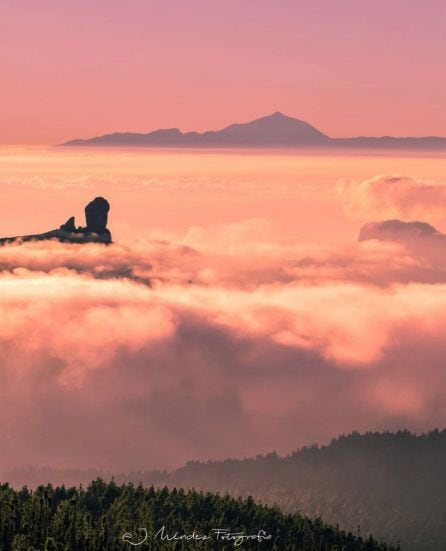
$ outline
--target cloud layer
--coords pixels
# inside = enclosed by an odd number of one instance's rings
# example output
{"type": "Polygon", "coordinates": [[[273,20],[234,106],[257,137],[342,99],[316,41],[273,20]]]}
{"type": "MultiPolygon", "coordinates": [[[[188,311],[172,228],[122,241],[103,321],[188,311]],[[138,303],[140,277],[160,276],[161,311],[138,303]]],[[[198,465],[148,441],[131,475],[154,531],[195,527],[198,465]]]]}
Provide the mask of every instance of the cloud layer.
{"type": "Polygon", "coordinates": [[[244,223],[192,229],[181,237],[158,234],[152,239],[113,245],[65,245],[49,242],[0,247],[0,366],[2,468],[20,465],[124,469],[174,466],[192,458],[243,456],[275,449],[284,453],[313,440],[323,441],[342,431],[407,427],[419,430],[446,423],[444,400],[445,381],[446,277],[444,252],[437,247],[420,251],[390,243],[369,242],[335,246],[308,247],[299,242],[277,238],[273,226],[263,221],[249,220],[244,223]]]}
{"type": "Polygon", "coordinates": [[[416,180],[412,178],[398,175],[381,175],[361,182],[343,179],[338,183],[338,191],[349,213],[359,219],[365,221],[377,218],[382,219],[401,218],[407,220],[427,220],[435,222],[443,222],[446,205],[446,183],[435,181],[428,182],[416,180]]]}

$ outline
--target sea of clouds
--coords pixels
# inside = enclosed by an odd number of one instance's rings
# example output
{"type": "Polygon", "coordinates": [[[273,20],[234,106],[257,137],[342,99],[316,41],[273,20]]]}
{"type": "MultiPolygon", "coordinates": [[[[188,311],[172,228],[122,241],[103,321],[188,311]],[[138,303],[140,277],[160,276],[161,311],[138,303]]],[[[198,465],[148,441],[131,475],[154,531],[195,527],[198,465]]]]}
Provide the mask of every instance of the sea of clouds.
{"type": "MultiPolygon", "coordinates": [[[[63,244],[55,242],[15,243],[0,247],[0,401],[2,414],[0,469],[29,465],[123,470],[175,467],[188,460],[252,455],[273,450],[285,453],[313,441],[323,442],[342,432],[407,428],[419,431],[444,426],[446,419],[446,339],[446,253],[441,242],[403,243],[369,241],[358,243],[354,234],[350,243],[315,246],[277,234],[274,223],[253,219],[238,223],[193,228],[181,234],[165,233],[116,243],[109,246],[63,244]]],[[[382,176],[360,183],[340,182],[338,191],[347,208],[371,219],[390,216],[427,218],[430,212],[437,216],[446,201],[445,186],[393,176],[382,176]]]]}

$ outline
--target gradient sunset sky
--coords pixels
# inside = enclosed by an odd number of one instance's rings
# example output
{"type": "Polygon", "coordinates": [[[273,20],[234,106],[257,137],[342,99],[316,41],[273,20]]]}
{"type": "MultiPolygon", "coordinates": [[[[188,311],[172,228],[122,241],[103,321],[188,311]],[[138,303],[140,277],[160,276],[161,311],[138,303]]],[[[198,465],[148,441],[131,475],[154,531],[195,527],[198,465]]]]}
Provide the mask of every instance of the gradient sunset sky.
{"type": "Polygon", "coordinates": [[[76,137],[83,137],[121,130],[146,131],[160,127],[178,127],[183,130],[217,129],[233,122],[246,121],[278,110],[309,122],[332,136],[375,135],[446,135],[446,48],[446,3],[442,0],[376,0],[372,2],[353,0],[278,0],[274,1],[144,0],[59,0],[3,0],[0,5],[0,33],[2,44],[0,51],[0,144],[50,144],[76,137]]]}

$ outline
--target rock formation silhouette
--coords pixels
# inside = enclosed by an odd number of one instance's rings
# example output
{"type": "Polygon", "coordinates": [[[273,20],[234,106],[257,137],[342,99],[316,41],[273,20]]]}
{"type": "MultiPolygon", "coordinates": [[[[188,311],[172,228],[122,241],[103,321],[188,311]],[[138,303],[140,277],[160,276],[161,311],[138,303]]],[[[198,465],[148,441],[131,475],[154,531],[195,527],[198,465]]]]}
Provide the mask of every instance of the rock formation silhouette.
{"type": "Polygon", "coordinates": [[[107,227],[108,217],[110,206],[107,200],[102,197],[97,197],[85,207],[86,227],[76,227],[75,221],[75,217],[71,217],[57,229],[52,230],[39,234],[35,234],[11,237],[0,238],[0,244],[10,243],[15,241],[20,242],[37,241],[53,239],[63,242],[72,243],[91,243],[89,242],[108,244],[112,242],[111,233],[107,227]]]}
{"type": "Polygon", "coordinates": [[[85,207],[85,213],[87,228],[86,226],[87,231],[99,234],[107,230],[106,229],[108,218],[108,214],[110,207],[108,201],[102,197],[97,197],[85,207]]]}
{"type": "Polygon", "coordinates": [[[415,221],[405,222],[397,219],[374,222],[370,222],[361,227],[357,241],[364,241],[374,239],[379,240],[401,242],[411,242],[426,239],[440,239],[444,240],[446,236],[438,231],[432,226],[425,222],[415,221]]]}

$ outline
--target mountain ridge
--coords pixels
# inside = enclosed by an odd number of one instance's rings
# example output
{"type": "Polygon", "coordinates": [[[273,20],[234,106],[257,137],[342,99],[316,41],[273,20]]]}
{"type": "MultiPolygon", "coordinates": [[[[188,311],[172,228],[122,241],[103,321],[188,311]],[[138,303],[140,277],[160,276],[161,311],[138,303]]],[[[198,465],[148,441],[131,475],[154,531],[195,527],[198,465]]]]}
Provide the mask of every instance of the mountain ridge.
{"type": "Polygon", "coordinates": [[[195,131],[183,132],[177,128],[163,128],[145,133],[129,132],[116,132],[85,139],[76,139],[70,140],[60,145],[64,147],[137,147],[198,147],[207,148],[244,147],[248,148],[253,147],[265,148],[284,147],[361,148],[393,149],[397,148],[446,150],[446,138],[433,136],[419,137],[393,137],[389,136],[373,137],[362,136],[349,138],[333,138],[322,132],[307,122],[276,111],[270,115],[264,116],[245,123],[233,123],[219,130],[211,130],[200,133],[195,131]]]}

